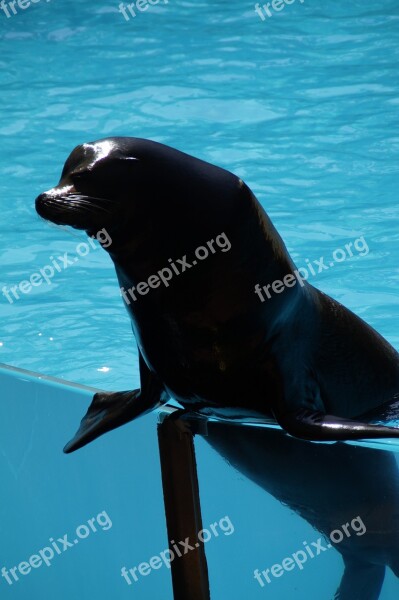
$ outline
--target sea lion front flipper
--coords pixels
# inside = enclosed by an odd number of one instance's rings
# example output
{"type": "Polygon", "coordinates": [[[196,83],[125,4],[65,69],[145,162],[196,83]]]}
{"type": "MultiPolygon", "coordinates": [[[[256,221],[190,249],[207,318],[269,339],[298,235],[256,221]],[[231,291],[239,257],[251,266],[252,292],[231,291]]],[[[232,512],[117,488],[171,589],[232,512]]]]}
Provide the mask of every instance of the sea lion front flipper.
{"type": "Polygon", "coordinates": [[[369,424],[326,414],[319,411],[306,408],[301,408],[294,411],[284,413],[281,408],[274,412],[277,421],[284,430],[291,435],[298,438],[314,441],[331,441],[384,438],[399,438],[399,428],[389,427],[369,424]]]}
{"type": "Polygon", "coordinates": [[[87,412],[82,420],[79,428],[74,437],[64,446],[64,453],[70,453],[84,446],[105,433],[123,425],[136,418],[148,412],[161,404],[162,397],[165,393],[162,386],[146,365],[140,353],[140,366],[141,388],[132,391],[114,392],[101,392],[95,394],[87,412]]]}

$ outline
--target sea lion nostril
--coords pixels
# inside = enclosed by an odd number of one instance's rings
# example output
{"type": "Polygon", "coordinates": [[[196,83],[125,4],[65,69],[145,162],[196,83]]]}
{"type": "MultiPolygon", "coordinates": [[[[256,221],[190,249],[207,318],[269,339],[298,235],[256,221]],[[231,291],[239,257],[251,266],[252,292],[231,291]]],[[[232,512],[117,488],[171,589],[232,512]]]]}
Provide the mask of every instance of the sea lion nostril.
{"type": "Polygon", "coordinates": [[[35,202],[36,206],[40,205],[46,198],[46,194],[45,193],[41,193],[36,199],[35,202]]]}
{"type": "Polygon", "coordinates": [[[42,193],[36,198],[35,203],[35,207],[36,211],[41,217],[46,218],[45,211],[46,213],[46,200],[48,200],[48,197],[46,193],[42,193]]]}
{"type": "Polygon", "coordinates": [[[39,216],[47,220],[54,220],[54,217],[59,215],[62,212],[64,212],[63,207],[62,198],[52,194],[47,191],[38,196],[35,201],[35,208],[39,216]]]}

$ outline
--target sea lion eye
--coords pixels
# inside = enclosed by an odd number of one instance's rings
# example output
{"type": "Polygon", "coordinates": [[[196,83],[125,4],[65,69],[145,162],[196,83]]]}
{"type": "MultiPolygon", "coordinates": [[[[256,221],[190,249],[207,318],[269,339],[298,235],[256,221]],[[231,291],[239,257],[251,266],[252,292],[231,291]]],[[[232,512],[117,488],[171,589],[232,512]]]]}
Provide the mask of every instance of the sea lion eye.
{"type": "Polygon", "coordinates": [[[87,176],[87,171],[77,171],[76,173],[72,173],[71,175],[72,179],[77,179],[78,181],[83,178],[87,176]]]}
{"type": "Polygon", "coordinates": [[[76,184],[84,182],[87,178],[88,171],[80,171],[80,172],[72,173],[70,177],[71,177],[73,183],[76,184]]]}

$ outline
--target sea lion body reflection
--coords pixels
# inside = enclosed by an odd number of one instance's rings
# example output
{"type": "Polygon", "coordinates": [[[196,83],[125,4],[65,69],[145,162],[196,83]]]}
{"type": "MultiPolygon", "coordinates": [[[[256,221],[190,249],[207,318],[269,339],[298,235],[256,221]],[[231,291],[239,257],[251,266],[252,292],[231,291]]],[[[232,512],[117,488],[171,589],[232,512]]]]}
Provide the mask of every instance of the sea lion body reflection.
{"type": "Polygon", "coordinates": [[[109,138],[77,147],[66,162],[59,185],[36,198],[38,214],[54,222],[86,230],[90,235],[105,227],[113,242],[107,250],[114,262],[120,286],[125,290],[136,289],[170,262],[185,257],[191,266],[166,285],[150,289],[127,305],[140,354],[141,390],[96,395],[78,432],[64,450],[73,451],[104,433],[129,421],[174,397],[189,411],[235,419],[254,417],[266,421],[275,420],[291,435],[307,439],[330,440],[384,437],[399,437],[399,429],[373,425],[353,420],[364,413],[393,402],[399,392],[399,355],[379,334],[351,312],[307,283],[290,287],[262,304],[254,291],[257,283],[270,284],[295,272],[295,266],[275,228],[249,188],[233,174],[161,144],[135,138],[109,138]],[[222,234],[231,246],[227,252],[216,251],[194,265],[194,252],[222,234]]]}
{"type": "Polygon", "coordinates": [[[331,532],[351,523],[358,515],[365,529],[351,531],[333,546],[344,558],[345,570],[335,600],[379,600],[387,565],[399,578],[399,473],[394,453],[346,444],[313,444],[285,435],[281,430],[208,422],[206,441],[234,467],[304,519],[327,538],[331,532]]]}

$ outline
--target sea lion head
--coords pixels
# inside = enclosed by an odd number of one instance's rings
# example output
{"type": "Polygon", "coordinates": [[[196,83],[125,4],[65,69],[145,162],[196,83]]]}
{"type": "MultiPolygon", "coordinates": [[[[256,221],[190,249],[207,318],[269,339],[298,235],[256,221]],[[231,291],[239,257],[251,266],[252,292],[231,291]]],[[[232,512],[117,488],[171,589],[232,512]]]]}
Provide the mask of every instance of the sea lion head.
{"type": "Polygon", "coordinates": [[[185,247],[190,243],[195,243],[193,236],[197,235],[199,244],[207,234],[207,229],[211,227],[213,233],[224,228],[227,212],[233,210],[231,198],[239,196],[243,190],[244,183],[232,173],[157,142],[133,137],[111,137],[77,146],[67,159],[57,186],[39,195],[36,200],[36,210],[41,217],[59,225],[68,225],[92,235],[105,228],[113,238],[113,248],[127,243],[140,245],[140,238],[148,237],[151,232],[152,239],[179,238],[185,247]]]}
{"type": "Polygon", "coordinates": [[[127,138],[109,138],[76,146],[65,163],[58,185],[38,196],[35,202],[36,210],[41,217],[59,225],[66,225],[92,233],[102,228],[112,229],[114,225],[123,221],[123,216],[134,200],[135,195],[139,195],[147,177],[145,161],[140,160],[140,143],[137,144],[137,156],[127,138]]]}

